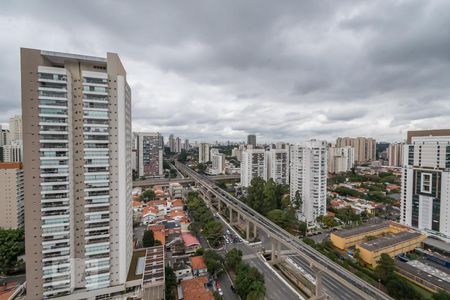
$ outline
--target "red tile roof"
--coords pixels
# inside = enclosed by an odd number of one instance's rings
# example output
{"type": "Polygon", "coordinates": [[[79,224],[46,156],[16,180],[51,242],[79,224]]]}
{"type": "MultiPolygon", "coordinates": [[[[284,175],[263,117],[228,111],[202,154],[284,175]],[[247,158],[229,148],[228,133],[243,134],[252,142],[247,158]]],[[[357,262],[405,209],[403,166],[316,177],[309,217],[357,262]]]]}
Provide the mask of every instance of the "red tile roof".
{"type": "Polygon", "coordinates": [[[191,257],[191,265],[193,270],[206,269],[207,269],[207,267],[205,263],[204,258],[203,256],[195,256],[191,257]]]}
{"type": "Polygon", "coordinates": [[[206,277],[198,277],[189,280],[185,280],[181,281],[181,285],[183,292],[184,300],[214,300],[214,298],[212,292],[205,287],[205,285],[208,281],[206,277]]]}
{"type": "Polygon", "coordinates": [[[197,238],[190,233],[189,233],[185,232],[187,233],[182,233],[182,238],[184,243],[186,247],[190,247],[192,246],[199,245],[199,242],[197,238]]]}

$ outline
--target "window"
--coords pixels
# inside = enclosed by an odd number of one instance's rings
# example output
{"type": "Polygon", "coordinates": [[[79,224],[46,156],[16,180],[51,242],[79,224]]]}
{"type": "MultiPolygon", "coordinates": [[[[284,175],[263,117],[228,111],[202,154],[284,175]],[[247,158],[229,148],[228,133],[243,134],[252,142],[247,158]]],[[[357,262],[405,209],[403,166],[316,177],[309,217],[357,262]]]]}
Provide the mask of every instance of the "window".
{"type": "Polygon", "coordinates": [[[432,189],[431,190],[432,182],[432,175],[428,173],[422,173],[421,176],[422,176],[421,181],[421,192],[424,193],[431,193],[432,189]]]}

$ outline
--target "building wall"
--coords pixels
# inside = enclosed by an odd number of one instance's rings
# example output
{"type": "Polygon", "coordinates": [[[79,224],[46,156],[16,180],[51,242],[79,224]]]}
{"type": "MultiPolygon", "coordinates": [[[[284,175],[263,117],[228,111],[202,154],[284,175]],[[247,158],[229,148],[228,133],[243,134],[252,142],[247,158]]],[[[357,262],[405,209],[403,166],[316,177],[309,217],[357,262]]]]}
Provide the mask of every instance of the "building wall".
{"type": "Polygon", "coordinates": [[[267,180],[267,170],[265,150],[263,149],[247,149],[242,152],[241,169],[241,184],[243,187],[247,187],[251,185],[251,180],[256,177],[260,177],[265,180],[267,180]]]}
{"type": "Polygon", "coordinates": [[[355,155],[355,162],[362,163],[370,161],[374,161],[376,158],[376,143],[375,139],[371,138],[361,137],[354,138],[346,137],[343,138],[339,137],[336,141],[336,148],[346,147],[347,146],[354,147],[355,155]]]}
{"type": "Polygon", "coordinates": [[[342,147],[330,147],[328,151],[328,173],[333,174],[350,171],[354,167],[355,157],[355,152],[353,147],[349,146],[342,147]]]}
{"type": "Polygon", "coordinates": [[[199,163],[206,163],[206,162],[210,161],[210,145],[206,143],[200,143],[199,150],[199,163]]]}
{"type": "Polygon", "coordinates": [[[390,144],[387,150],[388,154],[388,164],[389,166],[398,167],[402,166],[403,158],[403,143],[394,143],[390,144]]]}
{"type": "Polygon", "coordinates": [[[137,146],[138,176],[163,176],[163,154],[162,149],[160,146],[160,133],[137,133],[137,146]]]}
{"type": "Polygon", "coordinates": [[[271,149],[268,151],[266,151],[267,178],[272,178],[276,182],[280,184],[289,184],[289,151],[286,149],[278,148],[276,149],[271,149]]]}
{"type": "Polygon", "coordinates": [[[131,163],[131,93],[126,81],[126,74],[117,55],[108,53],[107,59],[21,48],[22,88],[22,106],[24,149],[24,185],[26,224],[25,223],[27,267],[27,299],[41,299],[64,294],[70,295],[77,288],[77,298],[83,298],[83,292],[90,290],[104,293],[106,288],[124,284],[132,251],[131,163]],[[52,264],[58,264],[59,271],[53,268],[52,264]],[[53,282],[62,282],[57,286],[52,286],[53,282]],[[44,274],[54,276],[43,279],[44,274]],[[96,272],[102,273],[98,278],[96,272]]]}
{"type": "Polygon", "coordinates": [[[310,226],[315,224],[317,216],[326,215],[326,195],[327,173],[327,145],[326,141],[320,141],[313,140],[299,144],[290,146],[290,196],[293,200],[298,190],[302,198],[302,208],[299,213],[300,218],[306,220],[310,226]]]}
{"type": "Polygon", "coordinates": [[[0,211],[0,228],[13,229],[23,227],[24,223],[23,192],[23,176],[22,165],[19,163],[0,163],[0,185],[2,188],[0,195],[0,207],[2,208],[0,211]]]}
{"type": "Polygon", "coordinates": [[[450,183],[450,135],[446,136],[432,136],[434,132],[442,133],[447,131],[430,131],[430,135],[420,131],[417,137],[414,132],[407,134],[412,143],[404,146],[402,182],[401,195],[401,215],[400,219],[401,223],[450,239],[450,195],[448,190],[450,183]]]}

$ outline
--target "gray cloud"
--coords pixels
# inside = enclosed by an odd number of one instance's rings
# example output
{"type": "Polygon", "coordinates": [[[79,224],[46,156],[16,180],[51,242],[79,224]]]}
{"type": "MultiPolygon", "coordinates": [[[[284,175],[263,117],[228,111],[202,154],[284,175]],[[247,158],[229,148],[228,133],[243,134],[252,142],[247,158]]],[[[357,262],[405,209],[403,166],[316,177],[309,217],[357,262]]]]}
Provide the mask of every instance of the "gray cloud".
{"type": "Polygon", "coordinates": [[[450,2],[442,0],[379,1],[258,1],[116,1],[80,1],[3,1],[0,5],[0,48],[2,52],[0,59],[0,123],[6,122],[11,115],[20,112],[19,47],[28,47],[103,56],[107,51],[119,53],[128,72],[128,79],[133,91],[133,125],[136,130],[157,130],[167,134],[172,133],[195,140],[244,140],[247,133],[257,133],[259,141],[284,140],[293,142],[311,138],[333,139],[338,136],[365,135],[388,141],[404,140],[407,130],[446,127],[450,120],[449,102],[450,48],[448,33],[450,26],[450,2]]]}

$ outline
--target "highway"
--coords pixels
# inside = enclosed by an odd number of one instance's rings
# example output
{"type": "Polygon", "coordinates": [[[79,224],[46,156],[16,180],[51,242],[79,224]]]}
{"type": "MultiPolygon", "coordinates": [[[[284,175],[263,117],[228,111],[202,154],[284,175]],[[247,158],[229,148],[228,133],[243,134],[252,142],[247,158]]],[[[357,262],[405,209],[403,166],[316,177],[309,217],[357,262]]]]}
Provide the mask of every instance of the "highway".
{"type": "Polygon", "coordinates": [[[329,278],[334,279],[340,289],[344,291],[350,290],[350,292],[358,295],[360,299],[392,299],[382,291],[371,285],[339,265],[329,259],[319,252],[307,245],[302,241],[281,228],[236,198],[225,191],[219,188],[210,180],[205,176],[197,173],[183,164],[176,162],[175,165],[181,172],[193,179],[213,195],[237,211],[259,228],[263,230],[270,236],[278,241],[288,248],[297,251],[297,257],[315,270],[320,270],[325,274],[328,282],[331,282],[329,278]]]}

